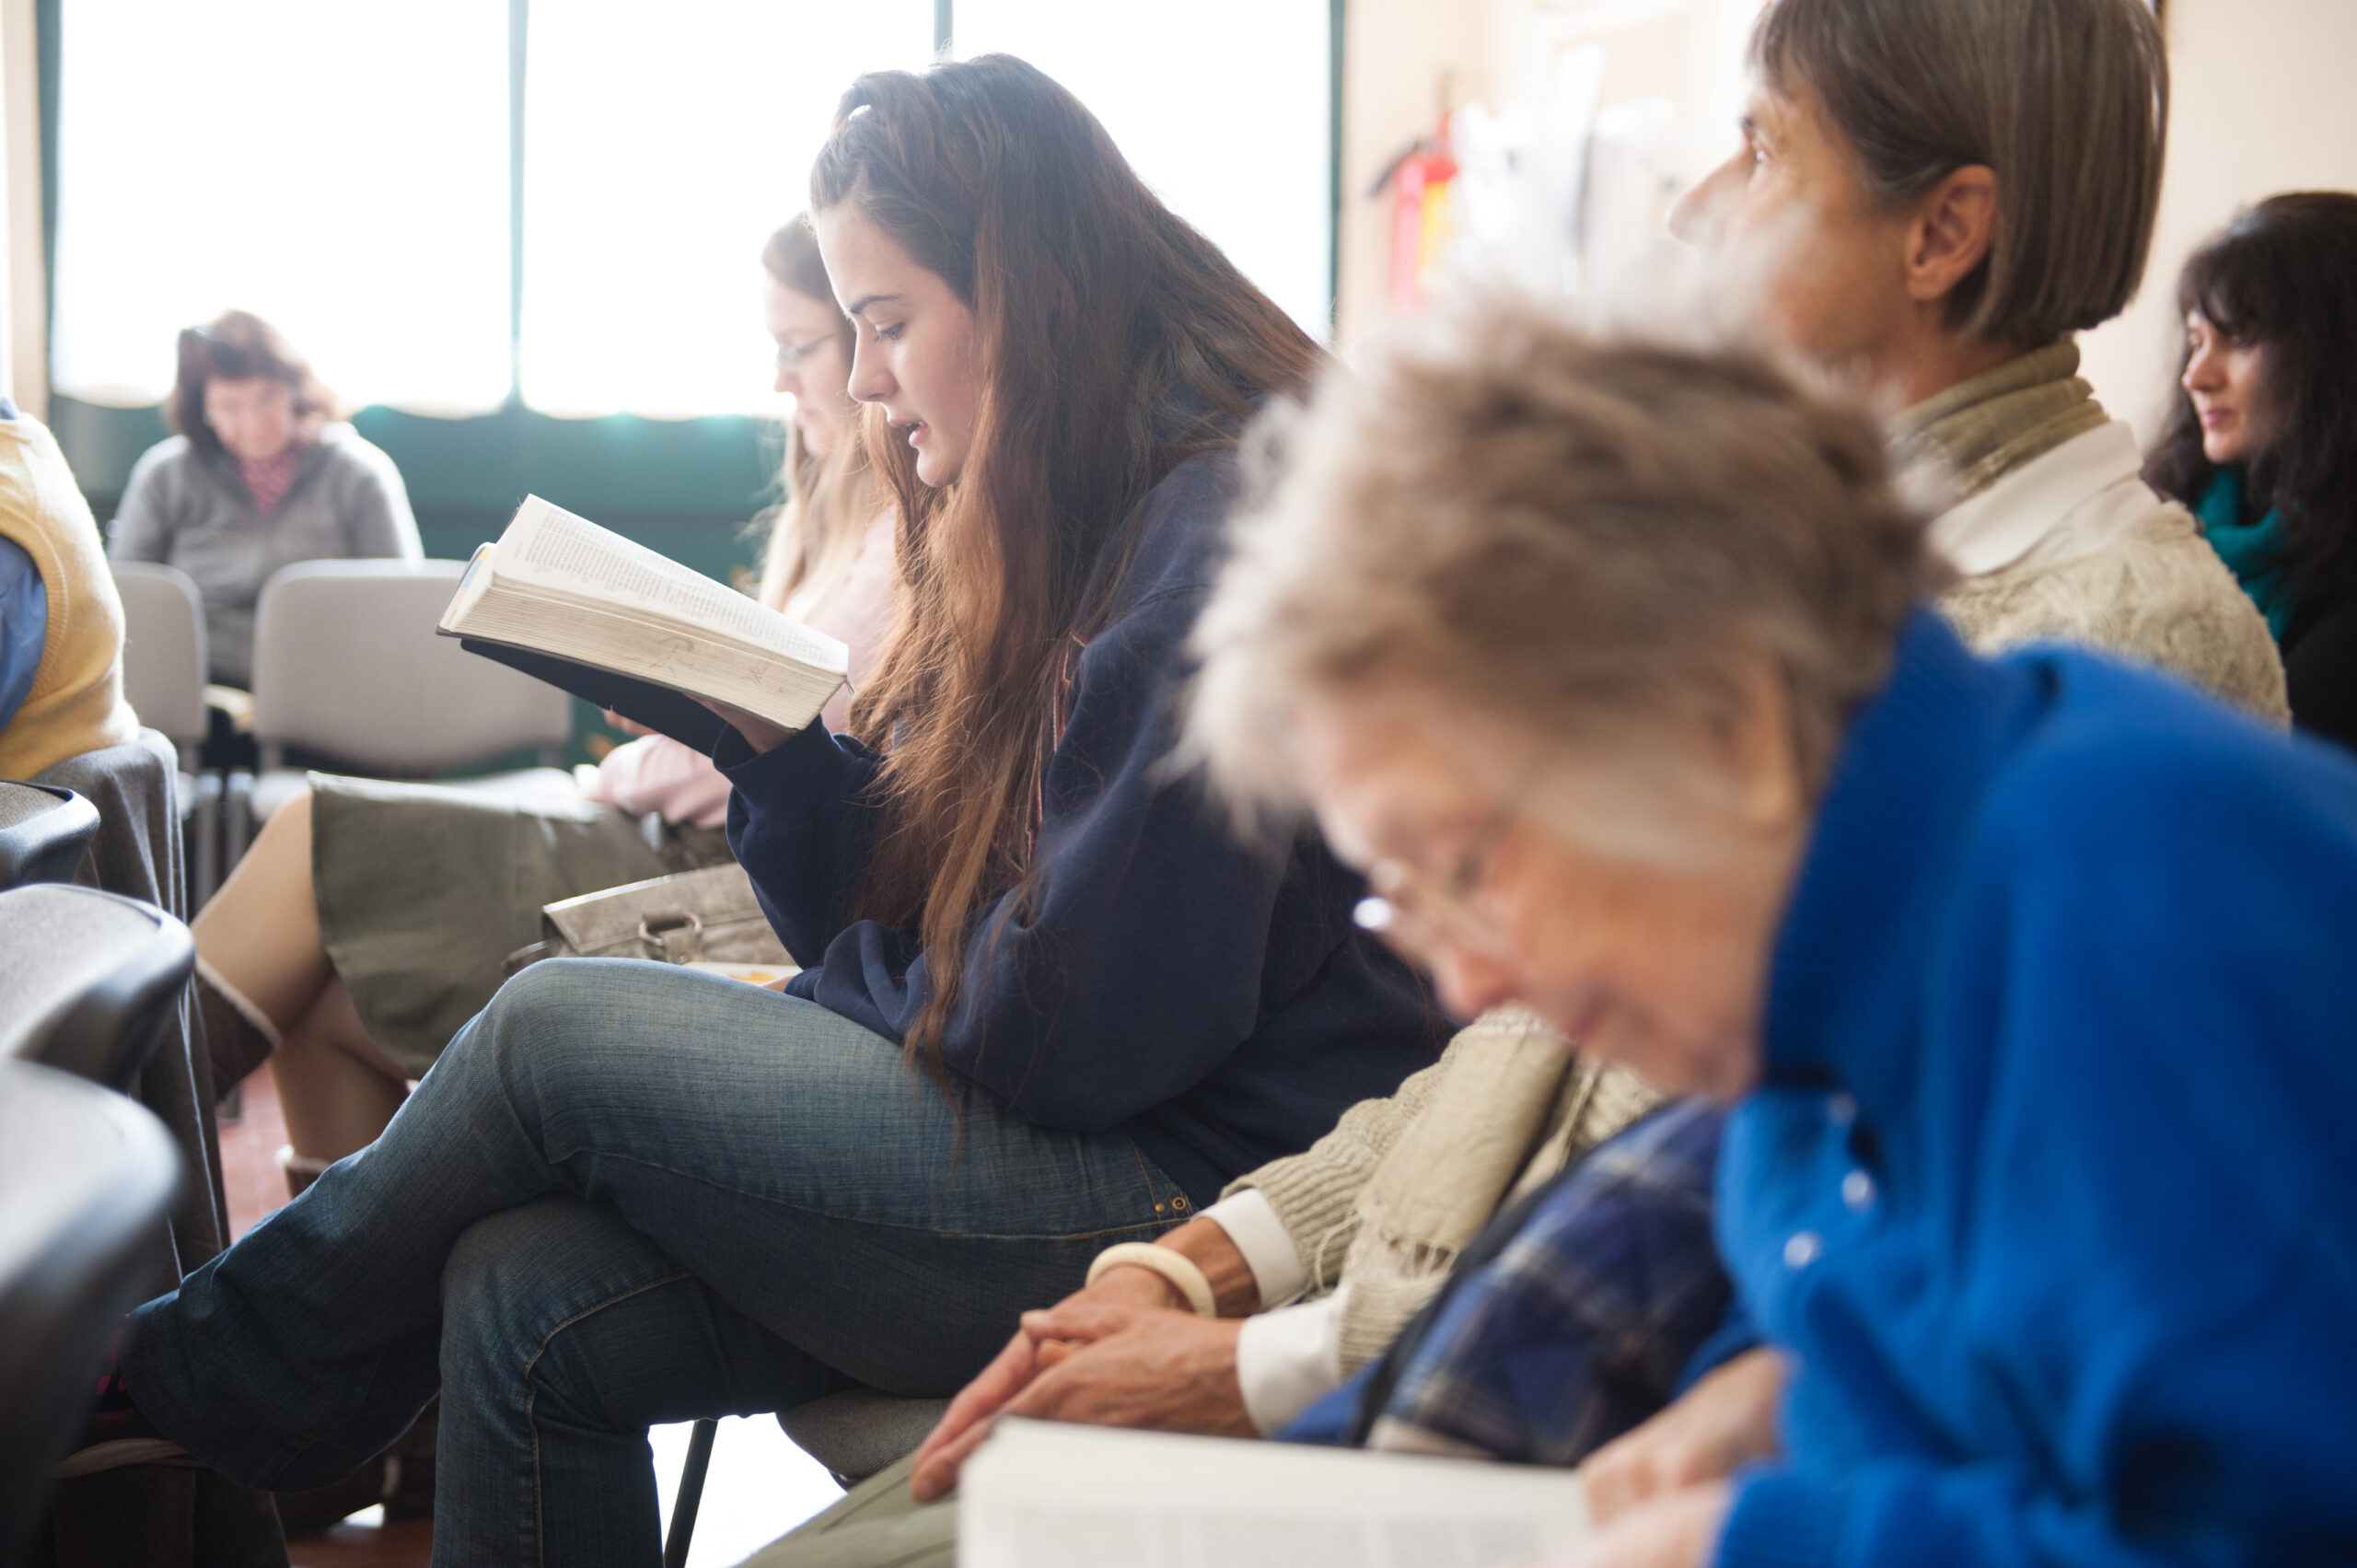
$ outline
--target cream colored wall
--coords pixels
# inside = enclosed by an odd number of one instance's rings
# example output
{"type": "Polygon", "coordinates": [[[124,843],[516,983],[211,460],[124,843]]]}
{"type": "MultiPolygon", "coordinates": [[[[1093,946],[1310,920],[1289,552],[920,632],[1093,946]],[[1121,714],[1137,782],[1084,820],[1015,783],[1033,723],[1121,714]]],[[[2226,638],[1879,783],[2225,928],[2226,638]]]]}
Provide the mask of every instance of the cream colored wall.
{"type": "MultiPolygon", "coordinates": [[[[1365,197],[1365,185],[1410,136],[1432,124],[1446,71],[1455,104],[1479,98],[1497,108],[1542,84],[1553,52],[1600,39],[1611,47],[1602,97],[1606,106],[1652,95],[1673,101],[1684,144],[1677,160],[1698,173],[1732,146],[1727,122],[1741,87],[1741,45],[1759,0],[1349,0],[1345,46],[1343,207],[1337,341],[1346,347],[1387,318],[1389,201],[1365,197]]],[[[2168,162],[2154,251],[2143,289],[2124,317],[2083,339],[2086,373],[2107,405],[2149,436],[2172,391],[2179,331],[2172,308],[2176,275],[2189,251],[2246,203],[2278,191],[2305,188],[2357,189],[2357,96],[2348,78],[2357,57],[2357,0],[2165,0],[2175,91],[2168,162]]]]}
{"type": "Polygon", "coordinates": [[[2357,189],[2357,98],[2349,75],[2357,60],[2357,0],[2165,0],[2173,82],[2173,108],[2164,192],[2152,258],[2140,296],[2123,317],[2083,339],[2085,371],[2105,403],[2150,438],[2173,392],[2182,331],[2173,311],[2176,280],[2186,256],[2243,205],[2271,193],[2296,189],[2357,189]]]}
{"type": "Polygon", "coordinates": [[[6,241],[0,255],[0,387],[6,387],[19,408],[38,418],[47,418],[48,393],[45,291],[42,239],[38,78],[34,0],[0,0],[0,169],[5,169],[5,196],[0,198],[0,211],[5,211],[6,241]]]}
{"type": "MultiPolygon", "coordinates": [[[[1696,174],[1726,155],[1741,90],[1741,42],[1762,0],[1348,0],[1345,23],[1342,199],[1336,340],[1344,349],[1387,320],[1391,201],[1365,194],[1375,177],[1412,136],[1431,130],[1441,110],[1477,100],[1502,110],[1542,95],[1556,60],[1565,51],[1601,41],[1609,47],[1600,100],[1606,109],[1648,98],[1668,100],[1678,117],[1677,165],[1696,174]]],[[[1658,201],[1664,209],[1676,186],[1665,185],[1658,201]]]]}
{"type": "Polygon", "coordinates": [[[1345,7],[1341,218],[1336,343],[1346,347],[1387,319],[1391,196],[1369,197],[1367,189],[1392,157],[1418,134],[1431,131],[1444,109],[1487,97],[1488,20],[1487,0],[1349,0],[1345,7]]]}

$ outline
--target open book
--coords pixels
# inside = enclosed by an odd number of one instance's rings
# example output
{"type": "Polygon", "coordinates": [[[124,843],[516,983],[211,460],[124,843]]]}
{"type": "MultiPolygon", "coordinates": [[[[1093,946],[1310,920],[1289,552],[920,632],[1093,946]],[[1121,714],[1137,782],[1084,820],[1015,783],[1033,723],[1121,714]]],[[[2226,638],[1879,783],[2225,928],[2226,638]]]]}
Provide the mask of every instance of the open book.
{"type": "Polygon", "coordinates": [[[846,679],[846,645],[634,542],[530,495],[496,541],[479,548],[438,627],[470,650],[512,666],[708,752],[724,722],[691,698],[702,697],[735,706],[791,730],[807,726],[846,679]]]}
{"type": "Polygon", "coordinates": [[[1482,1568],[1566,1552],[1590,1529],[1582,1484],[1572,1471],[1241,1440],[1176,1435],[1003,1418],[961,1474],[958,1528],[960,1568],[1294,1568],[1308,1563],[1344,1568],[1482,1568]]]}

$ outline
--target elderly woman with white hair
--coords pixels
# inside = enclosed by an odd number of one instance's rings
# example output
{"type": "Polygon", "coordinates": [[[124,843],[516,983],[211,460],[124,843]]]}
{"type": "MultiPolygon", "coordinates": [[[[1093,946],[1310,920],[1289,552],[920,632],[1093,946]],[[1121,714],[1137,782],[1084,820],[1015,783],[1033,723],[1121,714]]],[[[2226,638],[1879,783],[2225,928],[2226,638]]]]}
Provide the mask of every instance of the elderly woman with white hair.
{"type": "Polygon", "coordinates": [[[1797,1372],[1748,1385],[1738,1440],[1667,1484],[1591,1491],[1604,1525],[1585,1563],[2248,1562],[2307,1560],[2357,1539],[2357,1369],[2347,1330],[2357,1306],[2357,1153],[2337,1113],[2357,1092],[2347,1033],[2357,991],[2357,764],[2122,664],[2051,645],[1984,660],[1926,605],[1950,575],[1891,482],[1878,429],[1748,357],[1598,343],[1533,310],[1499,307],[1323,390],[1203,616],[1193,736],[1228,793],[1263,811],[1306,805],[1387,902],[1375,915],[1462,1013],[1519,999],[1595,1055],[1733,1107],[1718,1175],[1717,1237],[1747,1312],[1797,1372]]]}

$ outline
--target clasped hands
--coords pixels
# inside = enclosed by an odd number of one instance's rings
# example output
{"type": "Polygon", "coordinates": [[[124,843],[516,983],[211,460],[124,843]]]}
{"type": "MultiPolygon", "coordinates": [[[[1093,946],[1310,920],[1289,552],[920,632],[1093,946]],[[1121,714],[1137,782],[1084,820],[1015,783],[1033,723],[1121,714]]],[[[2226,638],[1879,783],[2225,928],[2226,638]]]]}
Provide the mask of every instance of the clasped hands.
{"type": "Polygon", "coordinates": [[[1051,1308],[1024,1314],[1018,1330],[994,1360],[960,1392],[916,1455],[911,1484],[917,1501],[932,1501],[952,1489],[962,1463],[986,1437],[999,1413],[1103,1425],[1247,1436],[1255,1434],[1236,1372],[1241,1319],[1204,1319],[1186,1309],[1178,1291],[1157,1272],[1123,1266],[1051,1308]]]}
{"type": "MultiPolygon", "coordinates": [[[[1027,1314],[1006,1347],[957,1398],[916,1455],[911,1491],[921,1503],[943,1496],[999,1413],[1109,1425],[1240,1435],[1254,1434],[1236,1369],[1240,1320],[1205,1320],[1184,1309],[1178,1291],[1160,1275],[1140,1268],[1118,1268],[1053,1307],[1027,1314]]],[[[1719,1366],[1657,1417],[1595,1452],[1580,1469],[1596,1533],[1570,1561],[1573,1568],[1699,1568],[1712,1560],[1731,1501],[1730,1477],[1738,1467],[1780,1452],[1775,1422],[1787,1369],[1782,1354],[1763,1347],[1719,1366]]]]}

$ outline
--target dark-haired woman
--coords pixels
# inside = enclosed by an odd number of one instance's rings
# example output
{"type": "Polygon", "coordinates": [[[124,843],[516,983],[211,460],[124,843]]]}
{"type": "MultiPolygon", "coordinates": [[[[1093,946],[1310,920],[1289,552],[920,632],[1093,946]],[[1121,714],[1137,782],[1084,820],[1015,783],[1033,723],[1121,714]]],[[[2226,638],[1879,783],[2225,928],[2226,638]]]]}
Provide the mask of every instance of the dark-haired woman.
{"type": "Polygon", "coordinates": [[[869,403],[882,475],[898,497],[903,605],[894,636],[842,737],[739,722],[714,758],[733,783],[729,836],[787,946],[809,964],[784,994],[646,963],[560,961],[526,970],[452,1044],[383,1136],[128,1326],[119,1382],[91,1436],[180,1443],[225,1473],[282,1487],[317,1482],[366,1458],[442,1388],[435,1551],[449,1562],[655,1562],[658,1512],[643,1429],[652,1422],[784,1408],[858,1382],[904,1393],[951,1392],[995,1353],[1024,1307],[1070,1290],[1109,1241],[1151,1238],[1212,1200],[1227,1178],[1309,1141],[1438,1052],[1414,978],[1351,925],[1359,886],[1312,836],[1244,846],[1195,783],[1170,769],[1188,633],[1213,581],[1241,429],[1262,397],[1303,390],[1321,359],[1312,342],[1137,180],[1089,112],[1032,67],[995,56],[855,83],[812,179],[817,227],[838,298],[860,326],[852,389],[869,403]]]}
{"type": "Polygon", "coordinates": [[[2180,382],[2186,393],[2147,464],[2154,487],[2196,509],[2207,537],[2265,616],[2282,650],[2294,725],[2357,747],[2357,193],[2297,192],[2263,200],[2195,252],[2182,273],[2177,294],[2189,337],[2180,382]]]}
{"type": "MultiPolygon", "coordinates": [[[[173,436],[143,454],[129,477],[110,533],[111,560],[168,563],[190,575],[203,597],[212,681],[239,690],[250,687],[254,612],[263,584],[284,565],[324,558],[421,558],[423,549],[403,482],[390,458],[336,418],[336,399],[273,326],[250,312],[234,310],[179,336],[177,381],[163,411],[173,436]]],[[[218,722],[209,751],[232,745],[218,722]]]]}

